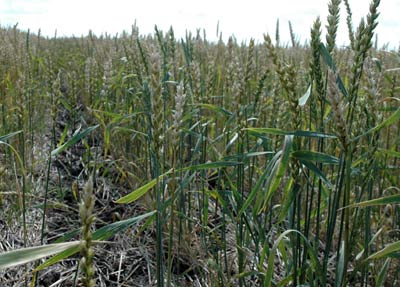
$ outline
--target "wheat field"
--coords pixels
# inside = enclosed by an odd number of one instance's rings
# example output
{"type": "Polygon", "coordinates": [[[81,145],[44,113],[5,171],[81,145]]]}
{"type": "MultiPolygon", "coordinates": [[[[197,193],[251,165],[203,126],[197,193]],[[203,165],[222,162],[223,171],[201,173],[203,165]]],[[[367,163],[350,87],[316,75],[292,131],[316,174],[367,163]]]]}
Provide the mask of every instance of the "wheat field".
{"type": "Polygon", "coordinates": [[[281,43],[279,21],[274,35],[265,34],[262,42],[239,43],[233,36],[227,41],[209,41],[205,32],[189,33],[182,39],[175,38],[173,28],[163,32],[156,27],[153,35],[143,36],[134,24],[130,33],[97,36],[90,32],[86,37],[51,38],[12,27],[0,29],[0,286],[349,286],[400,286],[400,96],[400,51],[378,46],[374,31],[379,22],[379,0],[371,0],[368,15],[358,24],[353,24],[350,4],[344,0],[346,11],[339,10],[340,0],[330,0],[328,19],[316,19],[310,30],[310,41],[302,43],[296,40],[295,28],[290,25],[291,43],[281,43]],[[339,14],[346,18],[349,42],[346,47],[336,44],[339,14]]]}

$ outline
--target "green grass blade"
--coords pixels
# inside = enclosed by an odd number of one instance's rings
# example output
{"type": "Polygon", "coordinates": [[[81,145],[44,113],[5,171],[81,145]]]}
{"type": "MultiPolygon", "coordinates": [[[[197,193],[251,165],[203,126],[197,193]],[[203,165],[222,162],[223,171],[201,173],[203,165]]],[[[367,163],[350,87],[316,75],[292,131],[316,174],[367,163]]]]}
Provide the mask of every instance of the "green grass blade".
{"type": "Polygon", "coordinates": [[[398,152],[394,150],[382,149],[378,149],[378,153],[379,153],[391,156],[396,158],[400,158],[400,152],[398,152]]]}
{"type": "Polygon", "coordinates": [[[336,136],[331,134],[326,134],[318,132],[310,131],[286,131],[281,129],[275,128],[246,128],[245,130],[249,131],[250,133],[255,135],[260,134],[282,135],[291,135],[303,137],[320,138],[331,138],[335,140],[336,136]]]}
{"type": "Polygon", "coordinates": [[[310,170],[319,178],[330,188],[334,187],[333,186],[331,182],[330,182],[326,176],[314,163],[304,160],[300,160],[300,162],[310,170]]]}
{"type": "Polygon", "coordinates": [[[152,180],[146,184],[137,189],[123,197],[117,200],[116,203],[123,204],[127,204],[133,202],[137,200],[145,194],[152,188],[155,186],[159,177],[152,180]]]}
{"type": "Polygon", "coordinates": [[[90,127],[83,131],[83,132],[75,134],[73,137],[63,144],[51,152],[51,156],[53,156],[57,155],[66,149],[72,146],[87,135],[98,127],[100,125],[97,125],[90,127]]]}
{"type": "MultiPolygon", "coordinates": [[[[148,192],[152,188],[153,188],[160,179],[172,172],[172,169],[152,180],[146,184],[121,198],[116,201],[116,203],[123,204],[127,204],[135,201],[148,192]]],[[[241,162],[212,162],[203,164],[190,166],[182,169],[176,170],[176,172],[192,171],[197,170],[210,169],[226,167],[235,166],[241,164],[241,162]]]]}
{"type": "Polygon", "coordinates": [[[59,146],[62,146],[60,145],[64,144],[66,138],[68,133],[69,128],[69,124],[66,124],[66,125],[61,135],[59,142],[59,146]]]}
{"type": "Polygon", "coordinates": [[[275,128],[246,128],[245,130],[249,131],[250,133],[263,134],[281,135],[293,135],[294,133],[290,131],[286,131],[281,129],[275,128]]]}
{"type": "Polygon", "coordinates": [[[360,207],[364,207],[381,205],[394,204],[400,204],[400,194],[396,194],[394,195],[388,196],[361,202],[350,205],[344,208],[360,207]]]}
{"type": "Polygon", "coordinates": [[[336,274],[335,283],[335,287],[341,287],[342,285],[344,270],[345,266],[344,261],[344,244],[342,241],[341,247],[339,253],[339,259],[338,264],[336,268],[336,274]]]}
{"type": "Polygon", "coordinates": [[[72,248],[76,248],[80,245],[80,241],[74,241],[72,242],[61,243],[55,244],[51,244],[34,247],[24,248],[7,252],[0,254],[0,270],[19,265],[24,264],[46,257],[66,250],[72,248]]]}
{"type": "Polygon", "coordinates": [[[280,223],[282,222],[288,213],[289,209],[293,202],[296,195],[300,189],[300,185],[293,185],[294,181],[293,177],[290,177],[290,178],[286,184],[285,188],[283,190],[283,196],[282,201],[281,208],[277,222],[280,223]]]}
{"type": "Polygon", "coordinates": [[[325,134],[320,132],[310,131],[304,131],[298,130],[300,131],[294,131],[293,134],[294,136],[301,137],[318,138],[328,138],[333,139],[337,138],[335,135],[331,134],[325,134]]]}
{"type": "Polygon", "coordinates": [[[15,137],[13,136],[17,135],[23,131],[21,130],[19,131],[13,132],[6,135],[0,136],[0,141],[5,141],[12,137],[15,137]]]}
{"type": "Polygon", "coordinates": [[[132,225],[143,220],[144,219],[153,215],[157,212],[156,211],[152,211],[142,215],[112,223],[112,224],[107,225],[100,228],[93,233],[93,239],[96,240],[107,240],[111,237],[120,232],[126,229],[132,225]]]}
{"type": "MultiPolygon", "coordinates": [[[[242,206],[239,212],[239,216],[242,215],[244,211],[248,208],[253,201],[257,194],[260,190],[262,186],[262,185],[267,177],[271,172],[271,170],[270,168],[266,168],[263,173],[257,181],[255,185],[248,196],[246,200],[242,206]]],[[[275,161],[276,161],[278,156],[276,155],[271,161],[271,163],[275,161]]],[[[258,212],[259,211],[255,212],[258,213],[258,212]]]]}
{"type": "MultiPolygon", "coordinates": [[[[254,206],[253,211],[254,216],[259,213],[266,208],[269,201],[272,197],[279,186],[284,176],[290,159],[290,152],[292,147],[293,141],[293,135],[288,135],[290,136],[285,136],[285,140],[282,149],[278,152],[276,154],[267,167],[268,175],[265,192],[259,193],[256,202],[254,206]]],[[[243,207],[247,208],[251,201],[254,197],[253,190],[252,192],[241,209],[242,213],[244,211],[243,207]]],[[[256,187],[259,185],[257,183],[256,187]]]]}
{"type": "Polygon", "coordinates": [[[390,264],[391,260],[391,258],[387,258],[379,274],[375,285],[376,287],[380,287],[384,286],[384,282],[387,274],[388,268],[390,264]]]}
{"type": "Polygon", "coordinates": [[[231,167],[243,164],[242,162],[230,161],[221,161],[217,162],[212,162],[196,165],[194,165],[177,170],[177,172],[192,171],[208,169],[214,169],[226,167],[231,167]]]}
{"type": "Polygon", "coordinates": [[[273,286],[272,283],[272,279],[275,265],[274,264],[275,255],[282,241],[286,238],[289,233],[294,233],[292,232],[299,234],[304,240],[307,246],[308,253],[310,257],[312,265],[312,267],[315,271],[316,275],[321,278],[321,268],[316,255],[308,240],[302,233],[298,231],[293,229],[289,229],[284,232],[278,237],[270,251],[267,264],[267,268],[264,279],[264,286],[267,287],[273,286]]]}
{"type": "MultiPolygon", "coordinates": [[[[97,230],[93,234],[93,240],[100,241],[107,240],[114,235],[124,230],[134,224],[142,220],[155,214],[157,211],[152,211],[145,214],[132,218],[116,222],[105,226],[97,230]]],[[[74,246],[67,249],[49,259],[43,263],[34,270],[36,272],[44,269],[58,262],[63,259],[71,256],[79,252],[79,246],[74,246]]]]}
{"type": "Polygon", "coordinates": [[[366,259],[367,261],[372,260],[379,259],[392,256],[397,256],[400,251],[400,241],[398,241],[388,245],[383,249],[373,254],[366,259]]]}
{"type": "Polygon", "coordinates": [[[379,72],[382,72],[382,64],[381,60],[380,60],[377,58],[372,58],[372,60],[375,64],[377,67],[379,72]]]}
{"type": "Polygon", "coordinates": [[[266,204],[272,196],[278,188],[284,176],[289,163],[290,158],[290,154],[293,142],[293,136],[286,136],[282,151],[282,153],[277,171],[276,175],[275,175],[271,185],[270,186],[266,195],[265,202],[266,204]]]}
{"type": "Polygon", "coordinates": [[[262,152],[253,152],[245,153],[243,154],[245,158],[256,157],[256,156],[269,155],[274,154],[274,152],[268,151],[264,151],[262,152]]]}
{"type": "MultiPolygon", "coordinates": [[[[322,57],[327,65],[336,73],[337,69],[335,64],[329,52],[323,43],[320,43],[320,50],[322,57]]],[[[338,74],[336,77],[336,82],[340,90],[346,98],[348,97],[348,93],[346,89],[340,76],[338,74]]]]}
{"type": "Polygon", "coordinates": [[[385,127],[390,125],[396,122],[400,119],[400,108],[398,108],[395,113],[394,113],[386,119],[381,123],[373,128],[362,134],[353,139],[353,141],[355,141],[365,136],[378,131],[385,127]]]}
{"type": "Polygon", "coordinates": [[[42,270],[54,264],[79,252],[80,250],[79,244],[78,246],[74,246],[67,249],[50,258],[40,265],[33,270],[33,272],[41,271],[42,270]]]}
{"type": "Polygon", "coordinates": [[[333,156],[324,153],[316,152],[305,150],[299,150],[291,153],[291,156],[296,159],[301,160],[323,163],[328,164],[337,164],[339,163],[339,159],[333,156]]]}
{"type": "Polygon", "coordinates": [[[326,48],[324,44],[322,43],[320,43],[320,51],[323,57],[325,64],[333,70],[336,71],[336,66],[329,52],[326,48]]]}
{"type": "Polygon", "coordinates": [[[75,237],[76,236],[80,235],[81,231],[81,229],[80,228],[73,230],[69,232],[68,232],[59,238],[55,241],[52,243],[60,243],[65,242],[75,237]]]}
{"type": "Polygon", "coordinates": [[[172,168],[170,170],[147,183],[139,188],[117,200],[116,203],[123,204],[127,204],[133,202],[137,200],[145,194],[157,184],[157,182],[165,176],[172,172],[172,168]]]}
{"type": "Polygon", "coordinates": [[[282,152],[282,149],[275,154],[275,155],[268,164],[268,165],[262,177],[262,181],[259,181],[249,196],[244,205],[242,209],[244,212],[244,208],[247,208],[251,201],[257,193],[257,190],[259,190],[265,178],[266,182],[264,187],[262,188],[262,192],[258,193],[258,195],[255,204],[254,202],[253,212],[253,216],[256,217],[263,207],[265,200],[267,191],[269,186],[277,171],[279,164],[282,152]]]}
{"type": "Polygon", "coordinates": [[[233,114],[233,113],[221,107],[216,106],[211,104],[200,103],[195,105],[205,109],[228,116],[232,116],[233,114]]]}
{"type": "Polygon", "coordinates": [[[294,231],[292,230],[287,230],[278,237],[278,238],[275,242],[271,250],[268,258],[268,262],[267,269],[264,281],[264,287],[268,287],[272,286],[272,280],[274,268],[274,257],[279,246],[279,245],[284,238],[288,233],[294,231]]]}

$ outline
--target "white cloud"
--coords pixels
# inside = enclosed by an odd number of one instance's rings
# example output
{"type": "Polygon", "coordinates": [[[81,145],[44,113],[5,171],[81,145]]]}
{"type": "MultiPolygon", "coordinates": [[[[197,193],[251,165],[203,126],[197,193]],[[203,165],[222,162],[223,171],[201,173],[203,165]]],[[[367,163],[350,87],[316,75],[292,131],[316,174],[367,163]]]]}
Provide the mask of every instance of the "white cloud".
{"type": "MultiPolygon", "coordinates": [[[[182,37],[187,29],[195,32],[196,28],[206,29],[209,39],[216,39],[216,29],[218,20],[220,29],[223,33],[224,39],[233,34],[238,40],[254,38],[261,41],[264,33],[275,34],[276,19],[280,18],[281,38],[285,41],[289,40],[288,20],[291,21],[295,32],[300,40],[304,41],[309,38],[311,27],[316,17],[320,15],[325,30],[328,1],[314,0],[303,1],[281,0],[272,2],[266,0],[228,1],[206,0],[201,1],[181,0],[158,1],[154,0],[143,1],[133,0],[4,0],[0,2],[0,20],[2,25],[12,25],[19,21],[19,27],[25,29],[30,28],[34,31],[41,28],[43,34],[52,36],[57,28],[58,35],[86,35],[90,28],[97,34],[106,32],[113,34],[129,29],[136,19],[140,32],[144,34],[153,33],[155,24],[161,29],[166,30],[172,25],[177,36],[182,37]]],[[[380,23],[377,29],[381,43],[391,42],[394,47],[399,44],[400,26],[398,15],[400,0],[387,0],[381,2],[379,9],[381,14],[379,18],[380,23]]],[[[358,25],[360,19],[368,13],[369,1],[361,0],[354,0],[349,2],[352,8],[354,26],[358,25]]],[[[343,3],[341,9],[341,19],[338,37],[339,43],[347,41],[346,12],[343,3]]]]}

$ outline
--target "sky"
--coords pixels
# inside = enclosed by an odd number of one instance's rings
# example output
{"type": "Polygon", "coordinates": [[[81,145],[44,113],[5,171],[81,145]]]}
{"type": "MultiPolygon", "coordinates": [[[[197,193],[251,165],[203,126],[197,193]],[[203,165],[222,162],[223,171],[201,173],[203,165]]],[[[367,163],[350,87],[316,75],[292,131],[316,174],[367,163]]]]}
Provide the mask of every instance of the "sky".
{"type": "MultiPolygon", "coordinates": [[[[289,42],[288,20],[292,23],[294,33],[299,41],[303,43],[310,38],[310,29],[317,16],[321,18],[324,34],[328,9],[328,0],[245,0],[240,1],[210,0],[195,1],[191,0],[88,0],[0,0],[0,26],[5,27],[12,26],[18,23],[18,28],[36,33],[40,28],[42,35],[53,37],[56,30],[58,36],[76,36],[87,35],[90,29],[97,35],[107,32],[112,35],[120,33],[124,30],[130,32],[132,25],[136,22],[140,33],[144,35],[154,32],[155,24],[160,30],[167,31],[171,25],[177,38],[184,37],[187,30],[193,33],[199,28],[206,31],[208,40],[217,40],[217,30],[222,33],[222,37],[225,42],[233,34],[239,42],[247,42],[252,38],[261,43],[264,34],[269,33],[274,38],[277,18],[279,18],[281,42],[289,42]]],[[[379,9],[380,15],[377,30],[379,47],[387,43],[392,47],[399,47],[400,41],[400,0],[382,0],[379,9]]],[[[367,15],[370,1],[362,0],[349,0],[353,15],[353,26],[357,26],[361,18],[367,15]]],[[[341,17],[338,34],[338,41],[339,45],[348,43],[348,35],[346,23],[346,12],[343,2],[341,8],[341,17]]]]}

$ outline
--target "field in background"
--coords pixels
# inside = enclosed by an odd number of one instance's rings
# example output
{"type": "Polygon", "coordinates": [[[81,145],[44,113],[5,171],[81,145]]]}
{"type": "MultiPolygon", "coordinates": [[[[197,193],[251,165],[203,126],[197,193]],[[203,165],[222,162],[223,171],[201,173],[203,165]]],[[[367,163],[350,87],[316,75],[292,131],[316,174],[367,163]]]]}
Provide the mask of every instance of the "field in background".
{"type": "Polygon", "coordinates": [[[33,281],[38,286],[114,286],[396,286],[400,284],[399,258],[400,254],[400,137],[399,80],[400,52],[378,49],[373,32],[379,20],[378,1],[372,1],[369,14],[358,26],[353,26],[350,7],[345,1],[350,47],[338,48],[335,43],[340,1],[330,1],[328,22],[315,19],[309,44],[297,43],[295,35],[296,27],[290,27],[292,43],[280,44],[279,21],[274,37],[266,35],[264,43],[239,43],[234,39],[211,43],[202,32],[176,40],[172,29],[166,32],[156,29],[153,36],[141,36],[135,25],[130,32],[114,37],[89,35],[83,38],[46,38],[15,29],[0,29],[0,48],[0,286],[27,286],[33,281]],[[326,39],[320,36],[326,24],[326,39]]]}

